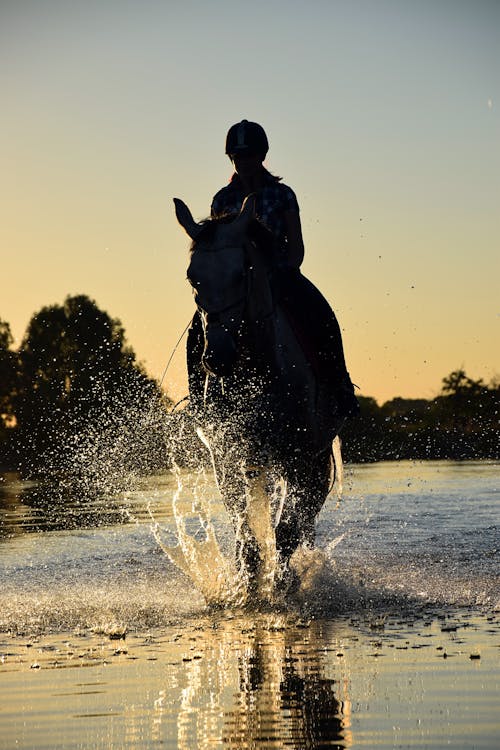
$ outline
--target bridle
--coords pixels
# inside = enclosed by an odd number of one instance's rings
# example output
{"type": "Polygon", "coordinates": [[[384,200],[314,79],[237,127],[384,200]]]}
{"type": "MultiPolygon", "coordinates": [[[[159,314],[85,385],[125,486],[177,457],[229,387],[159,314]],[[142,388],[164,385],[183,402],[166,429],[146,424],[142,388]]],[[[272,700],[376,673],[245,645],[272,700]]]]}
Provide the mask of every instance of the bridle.
{"type": "Polygon", "coordinates": [[[203,324],[205,344],[202,361],[206,369],[220,376],[231,371],[237,359],[238,353],[237,341],[241,338],[242,327],[245,319],[245,310],[252,309],[251,316],[256,307],[251,286],[256,274],[252,273],[253,253],[246,231],[254,215],[254,196],[247,196],[237,217],[228,223],[215,221],[215,234],[211,237],[209,232],[214,223],[196,223],[187,205],[179,199],[174,199],[177,219],[193,242],[191,250],[191,260],[187,274],[195,295],[195,301],[203,324]],[[214,267],[218,276],[213,284],[214,267]]]}
{"type": "Polygon", "coordinates": [[[209,325],[216,325],[222,322],[222,318],[233,309],[239,308],[243,309],[248,298],[250,283],[248,268],[245,263],[244,270],[244,280],[243,291],[239,283],[238,288],[233,295],[229,294],[229,298],[224,305],[215,307],[211,304],[207,304],[202,301],[198,301],[197,297],[201,296],[199,287],[201,282],[191,277],[190,273],[193,263],[193,257],[199,258],[203,253],[203,256],[214,256],[215,254],[224,252],[230,254],[243,252],[245,254],[244,245],[229,245],[215,248],[205,247],[202,249],[193,248],[192,260],[188,270],[188,279],[193,289],[198,310],[205,319],[209,325]]]}

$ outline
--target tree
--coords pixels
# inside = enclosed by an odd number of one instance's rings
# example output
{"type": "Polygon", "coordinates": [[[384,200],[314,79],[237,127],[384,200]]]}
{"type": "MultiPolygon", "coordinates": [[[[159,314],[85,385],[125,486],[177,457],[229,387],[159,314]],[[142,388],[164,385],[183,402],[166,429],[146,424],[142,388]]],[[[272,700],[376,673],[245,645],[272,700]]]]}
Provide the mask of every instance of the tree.
{"type": "Polygon", "coordinates": [[[468,377],[463,369],[459,369],[454,371],[442,379],[442,394],[455,397],[465,397],[469,398],[474,397],[482,393],[486,387],[482,379],[475,381],[468,377]]]}
{"type": "Polygon", "coordinates": [[[19,452],[35,471],[42,467],[67,470],[70,465],[74,468],[76,457],[82,462],[84,450],[96,460],[111,450],[110,441],[121,439],[120,460],[130,454],[132,441],[138,443],[137,432],[145,414],[155,413],[164,400],[157,384],[146,375],[126,341],[122,323],[97,307],[96,303],[84,295],[67,298],[62,306],[44,307],[32,317],[20,348],[21,382],[16,402],[19,452]]]}
{"type": "Polygon", "coordinates": [[[476,432],[485,427],[485,421],[488,417],[485,407],[491,396],[490,390],[482,379],[476,380],[469,378],[463,369],[457,369],[442,379],[442,386],[441,393],[435,401],[435,411],[437,419],[441,428],[457,434],[457,438],[466,433],[476,432]]]}
{"type": "Polygon", "coordinates": [[[13,400],[17,382],[17,361],[16,354],[11,349],[13,339],[9,324],[0,318],[0,445],[5,442],[9,427],[11,427],[14,420],[14,405],[13,400]]]}

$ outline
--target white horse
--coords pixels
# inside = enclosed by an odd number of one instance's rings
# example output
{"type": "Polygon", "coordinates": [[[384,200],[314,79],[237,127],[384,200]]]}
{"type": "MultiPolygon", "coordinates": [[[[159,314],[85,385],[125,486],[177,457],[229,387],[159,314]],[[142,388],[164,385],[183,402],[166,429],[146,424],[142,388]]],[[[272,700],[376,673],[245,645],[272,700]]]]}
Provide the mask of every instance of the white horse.
{"type": "Polygon", "coordinates": [[[253,200],[250,196],[243,205],[240,213],[234,220],[212,219],[197,224],[186,204],[175,198],[176,216],[192,241],[188,277],[193,288],[198,312],[188,342],[189,395],[200,427],[199,433],[211,452],[216,477],[225,505],[234,525],[237,541],[237,565],[247,578],[250,588],[272,588],[278,579],[286,583],[289,559],[300,544],[313,545],[315,520],[328,495],[332,472],[332,443],[342,424],[323,389],[284,312],[273,298],[269,254],[262,232],[256,240],[253,200]]]}

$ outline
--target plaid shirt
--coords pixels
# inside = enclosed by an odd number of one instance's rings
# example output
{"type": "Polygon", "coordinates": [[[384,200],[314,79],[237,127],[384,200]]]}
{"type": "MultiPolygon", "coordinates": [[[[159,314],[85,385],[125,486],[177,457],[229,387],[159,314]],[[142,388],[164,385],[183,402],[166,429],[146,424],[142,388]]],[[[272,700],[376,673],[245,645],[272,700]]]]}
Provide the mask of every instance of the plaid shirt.
{"type": "MultiPolygon", "coordinates": [[[[287,243],[285,219],[285,212],[289,210],[299,211],[296,195],[290,187],[278,181],[270,175],[266,175],[264,186],[255,193],[256,198],[255,209],[257,219],[274,235],[279,255],[286,257],[287,249],[287,243]]],[[[218,191],[212,200],[211,213],[212,218],[223,214],[238,213],[246,196],[240,180],[236,174],[227,186],[218,191]]]]}

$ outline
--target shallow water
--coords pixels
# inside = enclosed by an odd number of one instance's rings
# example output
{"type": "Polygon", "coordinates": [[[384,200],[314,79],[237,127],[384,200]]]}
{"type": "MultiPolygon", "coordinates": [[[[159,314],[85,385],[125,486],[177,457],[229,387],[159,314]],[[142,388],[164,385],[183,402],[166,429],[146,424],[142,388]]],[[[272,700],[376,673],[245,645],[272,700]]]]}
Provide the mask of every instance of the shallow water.
{"type": "MultiPolygon", "coordinates": [[[[296,560],[303,584],[297,596],[273,612],[208,611],[202,596],[159,548],[152,530],[157,523],[167,544],[176,540],[172,503],[178,484],[171,474],[149,478],[113,495],[61,497],[59,492],[6,475],[0,483],[0,683],[5,697],[0,708],[0,748],[157,747],[185,748],[462,747],[496,747],[500,728],[496,709],[500,647],[498,566],[500,545],[499,467],[496,463],[401,462],[347,467],[342,503],[331,496],[318,519],[318,550],[296,560]]],[[[189,533],[204,538],[196,511],[201,498],[210,502],[213,523],[221,549],[230,557],[234,539],[211,479],[201,474],[183,476],[184,489],[177,501],[189,533]]]]}

